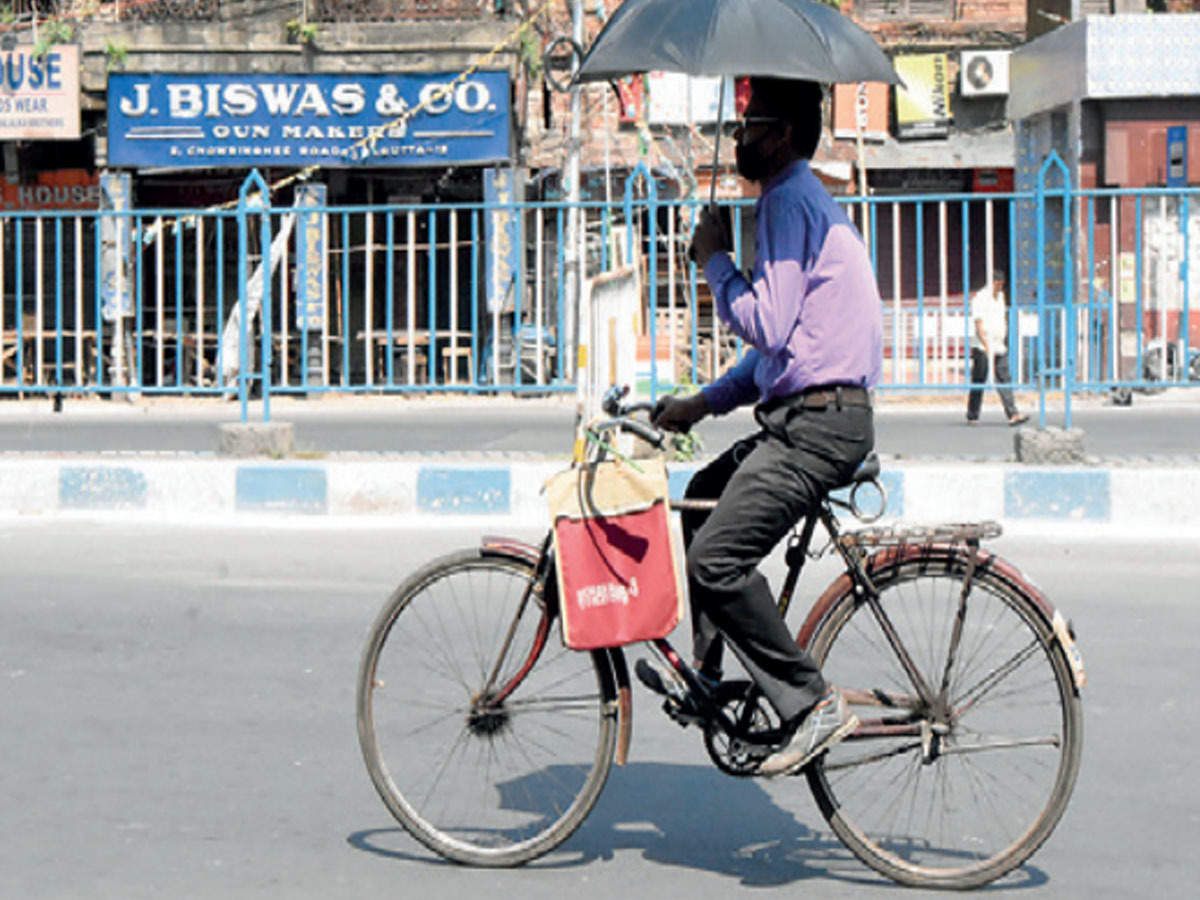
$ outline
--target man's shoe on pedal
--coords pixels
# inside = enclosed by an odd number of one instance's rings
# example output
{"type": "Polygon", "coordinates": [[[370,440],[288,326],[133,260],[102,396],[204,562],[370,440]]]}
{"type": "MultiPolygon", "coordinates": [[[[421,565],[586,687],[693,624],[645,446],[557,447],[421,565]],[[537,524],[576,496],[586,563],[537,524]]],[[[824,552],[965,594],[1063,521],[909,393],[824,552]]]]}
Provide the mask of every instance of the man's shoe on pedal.
{"type": "Polygon", "coordinates": [[[818,756],[850,734],[859,724],[857,717],[851,713],[837,688],[832,688],[806,715],[796,729],[788,743],[765,759],[759,769],[759,774],[767,776],[790,774],[798,771],[818,756]]]}

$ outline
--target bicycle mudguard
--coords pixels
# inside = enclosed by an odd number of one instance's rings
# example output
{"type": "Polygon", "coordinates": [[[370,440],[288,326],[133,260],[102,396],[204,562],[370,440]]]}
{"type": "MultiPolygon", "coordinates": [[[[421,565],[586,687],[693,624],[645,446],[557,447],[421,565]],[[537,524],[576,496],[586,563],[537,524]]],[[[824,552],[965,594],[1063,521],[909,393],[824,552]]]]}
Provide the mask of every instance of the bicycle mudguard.
{"type": "MultiPolygon", "coordinates": [[[[1030,600],[1055,636],[1067,660],[1077,694],[1086,684],[1086,677],[1081,654],[1076,644],[1073,630],[1061,612],[1055,608],[1042,591],[1007,560],[983,548],[978,548],[975,565],[977,571],[987,571],[1001,579],[1007,586],[1030,600]]],[[[887,568],[911,562],[924,562],[932,565],[956,563],[968,567],[968,550],[959,544],[937,544],[907,543],[883,548],[869,555],[865,565],[868,576],[875,576],[887,568]]],[[[797,643],[806,650],[819,624],[837,600],[854,589],[850,574],[843,573],[829,585],[814,604],[797,635],[797,643]]]]}
{"type": "Polygon", "coordinates": [[[618,730],[617,743],[614,760],[619,765],[625,765],[628,759],[628,754],[631,741],[632,717],[632,696],[628,670],[622,648],[611,648],[607,650],[609,656],[610,664],[616,680],[618,701],[618,730]]]}
{"type": "MultiPolygon", "coordinates": [[[[632,716],[631,686],[628,669],[623,652],[619,647],[595,652],[605,653],[615,680],[617,691],[618,732],[617,745],[614,760],[618,765],[626,765],[631,740],[632,716]]],[[[480,548],[483,554],[510,558],[536,566],[541,558],[541,548],[521,540],[502,536],[483,536],[480,548]]],[[[552,591],[556,583],[552,577],[548,582],[552,591]]]]}
{"type": "Polygon", "coordinates": [[[505,556],[536,565],[541,555],[538,547],[522,540],[501,536],[485,536],[481,540],[481,551],[488,555],[505,556]]]}

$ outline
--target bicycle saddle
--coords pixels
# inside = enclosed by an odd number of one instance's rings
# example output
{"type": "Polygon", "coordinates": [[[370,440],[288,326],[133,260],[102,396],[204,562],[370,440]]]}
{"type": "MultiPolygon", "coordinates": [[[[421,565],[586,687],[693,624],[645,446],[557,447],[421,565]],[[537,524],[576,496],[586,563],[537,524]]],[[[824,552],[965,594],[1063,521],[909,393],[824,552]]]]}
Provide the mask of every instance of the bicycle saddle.
{"type": "Polygon", "coordinates": [[[872,481],[878,477],[881,471],[881,464],[878,455],[873,451],[868,454],[852,476],[851,483],[855,484],[872,481]]]}

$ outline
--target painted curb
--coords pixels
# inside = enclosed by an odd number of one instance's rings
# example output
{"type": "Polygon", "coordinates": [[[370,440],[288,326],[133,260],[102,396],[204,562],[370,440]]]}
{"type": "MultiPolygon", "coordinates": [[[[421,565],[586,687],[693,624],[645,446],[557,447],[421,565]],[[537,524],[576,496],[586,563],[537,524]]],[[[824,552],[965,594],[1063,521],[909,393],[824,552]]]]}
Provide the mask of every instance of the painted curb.
{"type": "MultiPolygon", "coordinates": [[[[119,512],[161,517],[286,515],[388,516],[432,524],[497,516],[528,524],[544,521],[546,513],[541,488],[546,479],[565,465],[556,461],[455,461],[451,458],[389,459],[326,459],[314,461],[235,460],[197,457],[152,458],[135,456],[0,459],[0,514],[31,515],[119,512]]],[[[1164,531],[1200,528],[1200,467],[1032,467],[1013,464],[936,461],[905,461],[885,465],[881,480],[889,498],[885,521],[938,522],[989,519],[1012,523],[1071,523],[1164,531]]],[[[671,496],[681,497],[696,464],[669,466],[671,496]]],[[[878,505],[868,490],[859,500],[866,510],[878,505]]]]}

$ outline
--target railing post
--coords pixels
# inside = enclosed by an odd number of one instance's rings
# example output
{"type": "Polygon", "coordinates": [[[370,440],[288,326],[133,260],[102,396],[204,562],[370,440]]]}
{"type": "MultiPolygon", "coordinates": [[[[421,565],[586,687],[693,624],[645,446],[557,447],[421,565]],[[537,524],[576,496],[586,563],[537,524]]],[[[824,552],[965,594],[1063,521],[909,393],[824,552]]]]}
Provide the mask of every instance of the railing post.
{"type": "Polygon", "coordinates": [[[269,422],[270,323],[271,247],[269,216],[269,195],[267,185],[256,168],[244,181],[239,191],[237,209],[238,239],[239,367],[238,381],[242,423],[248,420],[249,380],[254,377],[248,370],[249,324],[249,284],[247,260],[248,255],[249,217],[252,211],[260,210],[260,239],[263,253],[260,307],[262,319],[261,360],[261,385],[263,404],[263,422],[269,422]],[[258,192],[252,196],[252,189],[258,192]]]}
{"type": "Polygon", "coordinates": [[[634,186],[640,177],[646,181],[646,201],[650,222],[648,228],[649,247],[648,280],[646,291],[650,354],[650,402],[657,400],[656,329],[657,232],[656,228],[657,190],[652,172],[642,159],[625,180],[624,199],[624,211],[626,226],[626,264],[632,264],[634,260],[633,250],[634,228],[634,186]]]}
{"type": "Polygon", "coordinates": [[[1045,313],[1045,263],[1046,259],[1045,246],[1045,176],[1046,168],[1044,164],[1038,175],[1035,192],[1036,250],[1036,305],[1038,326],[1036,359],[1039,402],[1038,427],[1044,429],[1046,425],[1045,418],[1045,374],[1046,364],[1045,341],[1048,323],[1045,313]]]}
{"type": "Polygon", "coordinates": [[[649,256],[647,298],[649,333],[650,377],[650,401],[654,403],[657,399],[658,382],[657,321],[657,304],[658,282],[657,262],[658,248],[657,221],[658,202],[656,186],[653,177],[647,175],[648,194],[647,198],[649,218],[649,256]]]}
{"type": "Polygon", "coordinates": [[[1075,281],[1073,212],[1075,203],[1075,196],[1067,169],[1060,161],[1063,177],[1062,204],[1063,288],[1063,306],[1066,323],[1066,343],[1063,362],[1065,395],[1064,402],[1064,428],[1070,429],[1072,425],[1072,397],[1076,384],[1076,369],[1078,350],[1078,327],[1075,305],[1075,281]]]}
{"type": "Polygon", "coordinates": [[[1073,258],[1071,224],[1072,191],[1069,171],[1057,152],[1052,150],[1039,169],[1036,187],[1037,275],[1039,420],[1039,427],[1045,429],[1045,409],[1046,377],[1051,374],[1061,374],[1064,392],[1064,428],[1071,428],[1071,394],[1074,387],[1075,341],[1073,258]],[[1048,370],[1046,363],[1046,344],[1049,321],[1046,298],[1046,198],[1048,194],[1060,197],[1062,202],[1061,247],[1063,270],[1062,281],[1065,342],[1060,365],[1048,370]],[[1046,184],[1048,172],[1052,166],[1057,166],[1062,178],[1062,187],[1048,189],[1046,184]]]}
{"type": "Polygon", "coordinates": [[[247,354],[247,293],[247,241],[245,184],[239,194],[236,213],[238,230],[238,246],[237,277],[239,314],[238,369],[238,389],[240,408],[240,421],[244,424],[248,421],[247,354]]]}
{"type": "Polygon", "coordinates": [[[1182,254],[1181,252],[1180,276],[1182,300],[1180,316],[1181,352],[1177,355],[1178,365],[1178,380],[1185,384],[1192,380],[1190,336],[1190,272],[1189,197],[1186,191],[1179,194],[1179,210],[1182,254]]]}
{"type": "Polygon", "coordinates": [[[260,306],[261,326],[261,384],[263,423],[270,422],[270,392],[272,349],[272,310],[271,306],[272,286],[272,240],[270,220],[270,193],[260,177],[258,178],[262,184],[260,222],[260,244],[264,261],[263,267],[262,293],[260,306]]]}

